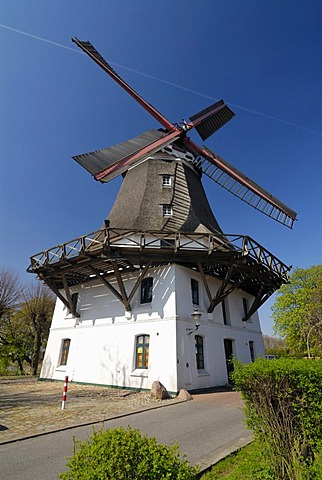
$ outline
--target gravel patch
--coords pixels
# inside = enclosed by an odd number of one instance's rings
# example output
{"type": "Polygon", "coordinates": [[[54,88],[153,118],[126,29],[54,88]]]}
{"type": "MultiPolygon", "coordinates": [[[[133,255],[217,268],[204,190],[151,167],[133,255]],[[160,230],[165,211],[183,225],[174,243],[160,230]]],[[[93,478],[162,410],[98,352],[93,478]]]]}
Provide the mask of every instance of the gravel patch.
{"type": "Polygon", "coordinates": [[[177,403],[177,399],[159,401],[151,398],[149,392],[141,392],[97,386],[84,385],[71,382],[68,385],[67,401],[63,412],[61,409],[63,382],[45,381],[40,381],[32,377],[1,377],[0,382],[0,443],[10,440],[81,424],[100,422],[112,417],[150,408],[156,408],[162,404],[177,403]]]}

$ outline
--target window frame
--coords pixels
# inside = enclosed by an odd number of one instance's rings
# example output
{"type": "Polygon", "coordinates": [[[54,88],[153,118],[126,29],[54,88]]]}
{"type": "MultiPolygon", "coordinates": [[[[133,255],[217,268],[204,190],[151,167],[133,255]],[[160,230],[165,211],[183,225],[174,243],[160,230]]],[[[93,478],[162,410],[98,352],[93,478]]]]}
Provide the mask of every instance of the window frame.
{"type": "MultiPolygon", "coordinates": [[[[243,318],[247,315],[248,315],[250,308],[249,303],[249,299],[245,297],[242,297],[243,307],[243,311],[244,313],[243,318]]],[[[252,317],[250,317],[246,320],[249,322],[252,322],[252,317]]]]}
{"type": "Polygon", "coordinates": [[[160,240],[160,247],[163,248],[169,248],[173,249],[175,245],[175,239],[165,238],[160,240]]]}
{"type": "Polygon", "coordinates": [[[224,298],[221,303],[222,307],[222,311],[223,321],[224,325],[228,326],[231,325],[230,322],[229,314],[229,310],[228,305],[227,298],[224,298]]]}
{"type": "Polygon", "coordinates": [[[195,344],[196,364],[197,370],[205,370],[205,364],[204,345],[204,337],[200,335],[195,335],[195,344]]]}
{"type": "Polygon", "coordinates": [[[172,186],[172,182],[171,175],[169,174],[162,174],[162,187],[169,188],[172,186]]]}
{"type": "Polygon", "coordinates": [[[140,334],[135,337],[135,369],[138,370],[147,370],[149,365],[149,355],[150,339],[150,335],[146,334],[140,334]],[[138,356],[140,355],[138,354],[142,354],[142,360],[140,361],[138,356]],[[142,352],[138,351],[142,348],[142,352]],[[142,338],[142,342],[140,342],[141,337],[142,338]]]}
{"type": "Polygon", "coordinates": [[[140,294],[140,304],[149,304],[152,302],[153,296],[153,277],[146,277],[141,281],[140,294]]]}
{"type": "Polygon", "coordinates": [[[200,303],[199,286],[199,282],[195,278],[191,278],[190,281],[191,290],[191,294],[192,304],[199,307],[200,303]]]}
{"type": "Polygon", "coordinates": [[[162,204],[162,207],[163,217],[169,217],[173,215],[173,209],[171,204],[162,204]]]}
{"type": "Polygon", "coordinates": [[[255,342],[251,340],[251,341],[248,342],[249,347],[249,351],[251,360],[251,362],[254,362],[256,358],[255,353],[255,342]]]}
{"type": "Polygon", "coordinates": [[[70,338],[63,338],[61,342],[60,355],[59,366],[65,366],[67,365],[70,348],[71,340],[70,338]],[[68,342],[68,344],[66,347],[65,343],[68,342]]]}
{"type": "Polygon", "coordinates": [[[242,297],[243,307],[244,316],[246,316],[248,314],[249,308],[248,299],[246,297],[242,297]]]}
{"type": "Polygon", "coordinates": [[[72,292],[71,299],[72,305],[74,309],[75,313],[77,311],[77,307],[79,294],[78,292],[74,292],[73,294],[72,292]]]}

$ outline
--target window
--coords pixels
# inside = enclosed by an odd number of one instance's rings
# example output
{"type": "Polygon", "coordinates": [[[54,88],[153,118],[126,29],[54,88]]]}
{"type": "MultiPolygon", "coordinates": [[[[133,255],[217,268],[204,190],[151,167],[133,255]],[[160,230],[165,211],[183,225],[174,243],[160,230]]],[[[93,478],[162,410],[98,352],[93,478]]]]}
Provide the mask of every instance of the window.
{"type": "Polygon", "coordinates": [[[172,247],[170,248],[174,247],[175,243],[175,241],[174,239],[170,239],[164,238],[163,240],[162,238],[160,244],[161,248],[167,248],[172,247]]]}
{"type": "Polygon", "coordinates": [[[244,316],[246,316],[248,313],[248,301],[247,299],[243,297],[242,299],[243,303],[244,316]]]}
{"type": "Polygon", "coordinates": [[[254,343],[253,341],[249,341],[249,348],[251,360],[253,363],[255,360],[255,354],[254,343]]]}
{"type": "Polygon", "coordinates": [[[141,304],[146,303],[150,303],[152,302],[153,284],[153,277],[149,277],[144,279],[143,279],[141,283],[141,297],[140,302],[141,304]]]}
{"type": "Polygon", "coordinates": [[[68,357],[70,345],[71,340],[69,339],[65,339],[62,341],[61,354],[60,361],[60,365],[66,365],[68,357]]]}
{"type": "Polygon", "coordinates": [[[80,294],[76,293],[73,293],[71,297],[72,304],[73,308],[73,311],[76,312],[77,305],[78,299],[78,295],[80,294]]]}
{"type": "Polygon", "coordinates": [[[227,304],[227,300],[226,298],[221,302],[222,308],[222,312],[224,325],[230,325],[229,316],[228,306],[227,304]]]}
{"type": "Polygon", "coordinates": [[[170,187],[171,185],[171,176],[169,175],[163,175],[162,178],[162,186],[165,187],[170,187]]]}
{"type": "Polygon", "coordinates": [[[198,370],[203,369],[204,369],[204,354],[203,341],[203,337],[199,335],[196,335],[195,338],[195,344],[196,360],[197,368],[198,370]]]}
{"type": "Polygon", "coordinates": [[[136,357],[135,368],[140,369],[147,369],[148,367],[149,355],[149,335],[141,335],[136,337],[136,357]]]}
{"type": "Polygon", "coordinates": [[[198,281],[194,279],[191,279],[191,287],[192,301],[193,305],[199,305],[199,288],[198,281]]]}
{"type": "Polygon", "coordinates": [[[229,383],[232,383],[231,374],[234,370],[234,365],[232,361],[234,353],[234,349],[233,344],[234,344],[234,340],[230,339],[224,339],[224,347],[226,363],[226,367],[228,380],[229,383]]]}
{"type": "Polygon", "coordinates": [[[163,207],[163,216],[171,216],[173,214],[172,207],[170,204],[164,204],[163,207]]]}

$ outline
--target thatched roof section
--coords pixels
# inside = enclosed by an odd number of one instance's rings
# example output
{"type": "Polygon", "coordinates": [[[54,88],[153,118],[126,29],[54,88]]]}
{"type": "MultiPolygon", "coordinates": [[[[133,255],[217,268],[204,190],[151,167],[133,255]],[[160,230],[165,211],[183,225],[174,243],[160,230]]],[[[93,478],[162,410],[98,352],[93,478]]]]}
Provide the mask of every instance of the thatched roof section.
{"type": "Polygon", "coordinates": [[[119,228],[166,231],[197,232],[222,232],[211,210],[202,185],[200,176],[191,163],[179,158],[165,154],[159,154],[129,170],[126,174],[114,205],[108,217],[110,224],[113,228],[119,228]],[[163,205],[169,205],[172,209],[172,215],[163,216],[163,205]],[[164,175],[169,175],[172,183],[168,186],[164,186],[162,180],[164,175]]]}

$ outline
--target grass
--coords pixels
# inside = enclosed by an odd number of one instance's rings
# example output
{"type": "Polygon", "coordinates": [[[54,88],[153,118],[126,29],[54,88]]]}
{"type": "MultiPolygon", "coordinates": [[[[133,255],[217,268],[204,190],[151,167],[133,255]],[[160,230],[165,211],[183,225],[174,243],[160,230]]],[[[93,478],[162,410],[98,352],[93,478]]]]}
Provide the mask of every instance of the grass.
{"type": "Polygon", "coordinates": [[[234,453],[230,455],[216,464],[211,470],[202,476],[202,480],[215,480],[219,479],[236,480],[242,479],[245,480],[255,480],[259,479],[263,480],[273,479],[273,477],[269,475],[269,465],[263,456],[260,447],[254,442],[234,453]]]}
{"type": "MultiPolygon", "coordinates": [[[[260,447],[255,441],[237,452],[230,455],[216,464],[212,469],[201,477],[201,480],[215,480],[219,479],[232,480],[275,480],[268,459],[264,457],[263,452],[260,447]]],[[[313,480],[322,480],[322,451],[315,460],[316,475],[313,480]]]]}

